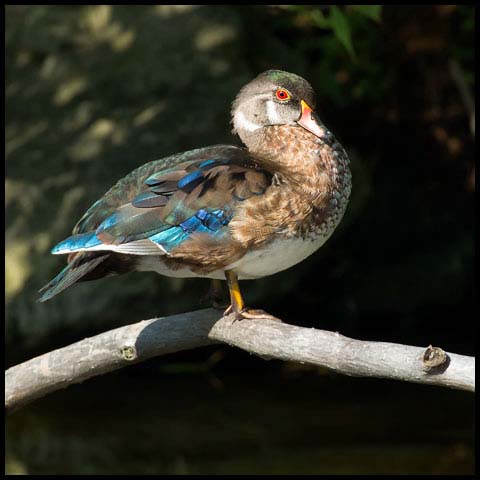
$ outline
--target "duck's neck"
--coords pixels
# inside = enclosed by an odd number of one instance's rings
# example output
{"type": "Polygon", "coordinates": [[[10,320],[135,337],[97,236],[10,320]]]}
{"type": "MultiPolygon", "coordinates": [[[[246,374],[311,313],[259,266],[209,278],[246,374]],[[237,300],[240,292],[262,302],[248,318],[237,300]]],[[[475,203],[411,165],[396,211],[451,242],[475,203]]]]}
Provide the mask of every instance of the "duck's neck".
{"type": "Polygon", "coordinates": [[[348,158],[344,150],[329,131],[325,127],[325,134],[321,139],[299,126],[282,125],[266,127],[261,134],[248,146],[251,153],[270,169],[278,174],[280,181],[284,181],[292,188],[308,196],[313,206],[320,206],[329,201],[329,197],[336,192],[350,190],[350,174],[348,166],[348,158]]]}

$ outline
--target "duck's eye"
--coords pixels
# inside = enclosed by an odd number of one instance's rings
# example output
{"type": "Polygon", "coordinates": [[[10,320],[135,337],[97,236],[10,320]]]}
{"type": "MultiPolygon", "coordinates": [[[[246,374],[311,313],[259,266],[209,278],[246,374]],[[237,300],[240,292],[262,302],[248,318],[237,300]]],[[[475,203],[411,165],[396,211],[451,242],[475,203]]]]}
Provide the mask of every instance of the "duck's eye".
{"type": "Polygon", "coordinates": [[[276,98],[281,101],[285,101],[290,99],[291,98],[289,93],[284,89],[277,89],[276,94],[276,98]]]}

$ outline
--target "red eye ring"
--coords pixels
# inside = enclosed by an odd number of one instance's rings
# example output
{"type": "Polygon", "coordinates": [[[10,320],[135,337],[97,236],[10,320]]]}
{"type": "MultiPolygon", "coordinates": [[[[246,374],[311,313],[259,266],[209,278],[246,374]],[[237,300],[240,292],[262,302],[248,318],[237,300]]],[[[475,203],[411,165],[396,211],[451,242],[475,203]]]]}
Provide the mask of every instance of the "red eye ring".
{"type": "Polygon", "coordinates": [[[285,101],[290,99],[291,98],[289,92],[284,89],[280,89],[282,88],[278,89],[277,90],[275,94],[278,101],[285,101]]]}

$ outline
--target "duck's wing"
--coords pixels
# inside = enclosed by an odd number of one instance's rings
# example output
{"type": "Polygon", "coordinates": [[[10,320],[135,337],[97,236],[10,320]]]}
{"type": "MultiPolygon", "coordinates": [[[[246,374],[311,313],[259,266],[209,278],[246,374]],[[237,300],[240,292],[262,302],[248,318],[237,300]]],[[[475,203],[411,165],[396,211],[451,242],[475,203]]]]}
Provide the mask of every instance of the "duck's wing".
{"type": "Polygon", "coordinates": [[[74,228],[73,235],[53,247],[52,254],[74,254],[81,252],[108,251],[131,255],[175,255],[175,249],[194,236],[202,234],[210,239],[224,240],[229,231],[227,227],[238,203],[256,195],[263,195],[271,183],[272,174],[257,164],[245,150],[236,146],[217,146],[195,150],[144,165],[121,180],[87,211],[74,228]]]}
{"type": "Polygon", "coordinates": [[[149,162],[139,167],[121,179],[87,210],[74,227],[72,233],[74,235],[88,232],[94,230],[107,218],[123,205],[131,201],[138,195],[148,190],[148,185],[144,183],[147,178],[156,173],[167,172],[175,169],[181,164],[205,160],[216,157],[239,158],[245,155],[245,151],[241,148],[229,145],[216,145],[214,146],[197,149],[173,155],[149,162]]]}
{"type": "Polygon", "coordinates": [[[163,255],[168,258],[172,268],[176,268],[175,259],[181,257],[190,264],[202,268],[207,257],[212,269],[214,259],[232,258],[232,242],[228,241],[228,224],[238,203],[254,195],[262,195],[271,183],[272,174],[257,165],[243,148],[225,145],[217,145],[168,157],[145,164],[122,179],[99,200],[92,205],[75,226],[72,235],[53,248],[52,254],[68,254],[68,265],[54,278],[40,290],[40,301],[47,301],[78,281],[92,280],[114,273],[125,273],[135,269],[139,258],[144,255],[163,255]],[[192,247],[185,249],[192,238],[192,247]]]}

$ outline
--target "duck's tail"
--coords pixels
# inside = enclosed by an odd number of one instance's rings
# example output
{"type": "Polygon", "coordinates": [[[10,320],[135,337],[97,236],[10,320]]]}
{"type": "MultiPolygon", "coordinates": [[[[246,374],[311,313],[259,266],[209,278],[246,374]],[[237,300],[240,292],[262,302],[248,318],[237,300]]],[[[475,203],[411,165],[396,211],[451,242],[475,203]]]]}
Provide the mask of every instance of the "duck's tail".
{"type": "Polygon", "coordinates": [[[70,286],[79,281],[89,273],[96,269],[96,267],[106,260],[109,256],[109,254],[104,254],[92,253],[86,254],[82,253],[75,256],[62,271],[47,284],[38,291],[41,295],[38,301],[40,302],[44,302],[57,295],[70,286]]]}

